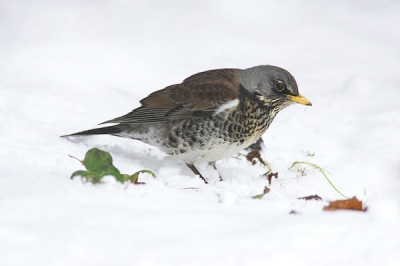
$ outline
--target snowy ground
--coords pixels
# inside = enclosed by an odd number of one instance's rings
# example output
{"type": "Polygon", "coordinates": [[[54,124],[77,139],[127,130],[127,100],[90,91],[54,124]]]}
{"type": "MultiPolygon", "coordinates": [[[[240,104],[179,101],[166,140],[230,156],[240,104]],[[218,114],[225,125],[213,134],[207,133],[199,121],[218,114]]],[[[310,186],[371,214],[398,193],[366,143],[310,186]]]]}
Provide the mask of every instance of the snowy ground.
{"type": "Polygon", "coordinates": [[[400,30],[400,5],[399,1],[179,1],[20,1],[2,0],[0,4],[0,211],[0,265],[322,265],[400,265],[400,138],[400,30]],[[61,135],[95,127],[98,123],[124,114],[139,106],[138,101],[153,91],[181,81],[191,74],[208,69],[228,67],[245,68],[261,64],[270,64],[287,68],[296,78],[301,92],[313,103],[312,107],[294,105],[282,111],[264,136],[265,146],[263,156],[279,174],[279,179],[273,181],[270,193],[260,200],[250,198],[262,192],[268,182],[262,175],[267,170],[259,165],[253,166],[242,157],[223,160],[217,164],[225,181],[219,183],[217,173],[209,166],[199,166],[212,183],[207,186],[181,163],[167,157],[155,148],[136,141],[105,136],[62,140],[61,135]],[[133,173],[144,168],[156,172],[157,180],[145,174],[140,178],[148,184],[142,186],[120,185],[108,177],[106,184],[96,186],[68,179],[75,170],[84,168],[67,154],[82,158],[92,146],[111,152],[116,166],[124,173],[133,173]],[[368,208],[367,212],[342,211],[334,212],[321,211],[328,201],[342,199],[318,171],[308,168],[302,177],[301,170],[289,171],[288,167],[296,160],[310,161],[331,172],[330,179],[343,194],[360,198],[368,208]],[[324,201],[304,201],[297,198],[315,194],[321,196],[324,201]]]}

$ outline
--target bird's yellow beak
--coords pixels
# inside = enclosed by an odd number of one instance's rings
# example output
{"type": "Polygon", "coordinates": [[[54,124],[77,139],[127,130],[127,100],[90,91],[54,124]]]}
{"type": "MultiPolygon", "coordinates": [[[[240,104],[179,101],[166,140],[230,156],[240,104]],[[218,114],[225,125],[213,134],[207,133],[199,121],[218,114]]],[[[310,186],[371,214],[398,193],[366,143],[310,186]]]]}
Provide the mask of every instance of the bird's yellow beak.
{"type": "Polygon", "coordinates": [[[311,102],[301,95],[295,96],[291,95],[287,95],[288,99],[294,102],[305,105],[310,106],[312,106],[311,102]]]}

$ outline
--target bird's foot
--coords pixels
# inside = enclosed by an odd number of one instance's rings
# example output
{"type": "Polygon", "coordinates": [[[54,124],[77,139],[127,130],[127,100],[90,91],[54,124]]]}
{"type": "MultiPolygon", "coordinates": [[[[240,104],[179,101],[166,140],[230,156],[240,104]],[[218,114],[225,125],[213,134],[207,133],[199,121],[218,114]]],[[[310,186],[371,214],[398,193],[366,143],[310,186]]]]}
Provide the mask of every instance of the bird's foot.
{"type": "Polygon", "coordinates": [[[201,174],[193,164],[187,164],[188,167],[197,175],[206,183],[204,184],[208,184],[208,182],[201,174]]]}

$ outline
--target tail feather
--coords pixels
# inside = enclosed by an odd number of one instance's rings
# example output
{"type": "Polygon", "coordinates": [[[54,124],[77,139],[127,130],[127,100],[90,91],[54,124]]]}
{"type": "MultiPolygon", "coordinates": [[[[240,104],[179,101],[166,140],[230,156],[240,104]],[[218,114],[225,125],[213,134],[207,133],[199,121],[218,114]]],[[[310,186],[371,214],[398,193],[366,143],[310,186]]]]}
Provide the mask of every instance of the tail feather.
{"type": "Polygon", "coordinates": [[[117,134],[122,132],[124,128],[118,125],[114,125],[116,126],[113,126],[98,128],[84,131],[62,136],[61,137],[80,136],[96,135],[109,134],[117,134]]]}

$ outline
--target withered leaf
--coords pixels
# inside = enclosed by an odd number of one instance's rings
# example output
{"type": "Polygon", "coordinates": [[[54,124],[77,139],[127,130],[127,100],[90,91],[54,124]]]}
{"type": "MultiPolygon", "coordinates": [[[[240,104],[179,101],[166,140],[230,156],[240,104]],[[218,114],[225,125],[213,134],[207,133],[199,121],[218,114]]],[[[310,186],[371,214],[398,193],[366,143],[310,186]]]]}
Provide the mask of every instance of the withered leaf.
{"type": "Polygon", "coordinates": [[[259,159],[260,161],[261,155],[259,150],[254,150],[250,151],[246,156],[246,159],[252,163],[253,165],[257,163],[258,162],[254,159],[259,159]]]}
{"type": "Polygon", "coordinates": [[[272,182],[272,177],[275,177],[277,180],[278,176],[278,173],[269,173],[267,176],[268,182],[270,186],[272,182]]]}
{"type": "Polygon", "coordinates": [[[366,209],[363,209],[362,202],[363,201],[359,201],[356,197],[353,197],[353,198],[345,200],[340,200],[329,202],[329,205],[324,207],[323,210],[349,210],[366,211],[366,209]]]}
{"type": "Polygon", "coordinates": [[[320,196],[316,195],[309,195],[311,196],[301,197],[297,199],[310,200],[322,200],[322,198],[320,196]]]}

